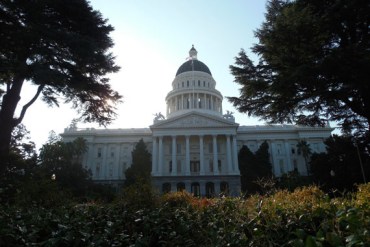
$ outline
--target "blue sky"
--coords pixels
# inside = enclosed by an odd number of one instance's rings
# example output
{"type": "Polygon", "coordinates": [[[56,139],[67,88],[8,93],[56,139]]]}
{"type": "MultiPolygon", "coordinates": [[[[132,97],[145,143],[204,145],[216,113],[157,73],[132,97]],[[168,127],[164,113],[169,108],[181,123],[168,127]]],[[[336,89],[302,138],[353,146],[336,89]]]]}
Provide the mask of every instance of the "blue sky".
{"type": "MultiPolygon", "coordinates": [[[[238,85],[234,83],[229,68],[241,48],[245,49],[250,57],[255,59],[249,48],[258,42],[253,33],[261,25],[264,20],[265,7],[266,1],[260,0],[226,1],[216,0],[212,1],[176,0],[143,0],[139,1],[127,0],[91,0],[91,4],[94,9],[99,10],[102,14],[115,29],[111,36],[116,44],[112,50],[115,55],[117,64],[122,67],[119,73],[110,75],[112,87],[124,96],[124,103],[118,106],[118,118],[107,128],[124,128],[147,127],[152,124],[153,114],[159,112],[165,113],[166,106],[165,101],[166,94],[171,90],[171,84],[178,68],[188,56],[188,52],[193,43],[198,52],[198,59],[206,64],[210,69],[217,83],[216,88],[224,95],[223,110],[237,111],[226,101],[225,96],[238,96],[238,85]]],[[[24,124],[31,132],[32,140],[36,142],[38,148],[46,142],[49,132],[53,130],[57,133],[62,133],[65,127],[69,125],[72,119],[77,117],[77,113],[68,106],[64,105],[59,108],[49,108],[42,102],[38,101],[35,105],[30,108],[24,120],[24,124]]],[[[252,118],[248,118],[245,114],[235,113],[236,121],[241,125],[248,125],[263,124],[252,118]]],[[[35,88],[25,86],[25,92],[22,98],[25,102],[33,95],[35,88]]],[[[78,124],[78,127],[100,127],[95,124],[78,124]]]]}

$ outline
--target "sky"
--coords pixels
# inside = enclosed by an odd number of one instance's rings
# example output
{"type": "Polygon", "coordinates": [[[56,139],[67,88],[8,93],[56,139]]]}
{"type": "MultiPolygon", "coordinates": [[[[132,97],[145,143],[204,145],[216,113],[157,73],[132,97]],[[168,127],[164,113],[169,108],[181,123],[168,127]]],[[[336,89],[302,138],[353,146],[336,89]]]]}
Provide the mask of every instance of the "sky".
{"type": "MultiPolygon", "coordinates": [[[[205,1],[185,0],[143,0],[139,1],[129,0],[90,0],[93,9],[100,11],[102,15],[116,29],[110,34],[115,44],[111,51],[116,57],[116,64],[122,68],[119,72],[108,76],[112,87],[123,96],[123,103],[117,106],[118,118],[105,128],[146,128],[153,124],[154,114],[160,112],[166,114],[165,96],[171,91],[171,84],[179,67],[186,61],[190,48],[194,45],[198,52],[198,59],[208,66],[216,82],[216,89],[220,91],[224,97],[223,104],[223,111],[233,111],[237,122],[241,125],[260,125],[264,123],[240,113],[227,101],[226,96],[239,96],[239,85],[233,82],[234,78],[230,73],[229,66],[234,64],[234,59],[243,47],[252,60],[258,60],[249,49],[258,41],[254,36],[254,31],[259,28],[264,20],[266,0],[209,0],[205,1]]],[[[39,99],[35,104],[30,107],[23,121],[38,149],[47,141],[50,131],[60,134],[68,127],[73,119],[78,117],[78,113],[68,105],[62,104],[58,107],[49,107],[39,99]]],[[[35,87],[26,85],[23,91],[21,104],[26,104],[36,91],[35,87]]],[[[88,124],[78,123],[77,128],[84,128],[89,127],[100,128],[97,124],[88,124]]]]}

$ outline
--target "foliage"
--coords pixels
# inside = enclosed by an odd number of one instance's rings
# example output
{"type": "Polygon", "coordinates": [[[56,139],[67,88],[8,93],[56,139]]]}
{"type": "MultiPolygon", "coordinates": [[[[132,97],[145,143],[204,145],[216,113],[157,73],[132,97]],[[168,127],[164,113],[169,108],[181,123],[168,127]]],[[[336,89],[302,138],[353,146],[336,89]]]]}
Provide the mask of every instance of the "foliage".
{"type": "Polygon", "coordinates": [[[37,156],[35,150],[35,144],[31,141],[27,141],[30,139],[29,132],[23,124],[20,124],[13,130],[12,135],[10,149],[10,153],[8,157],[9,164],[3,175],[4,176],[0,176],[0,202],[3,203],[9,202],[13,200],[15,195],[16,195],[20,185],[19,184],[24,182],[25,178],[36,165],[37,160],[37,156]]]}
{"type": "Polygon", "coordinates": [[[150,183],[146,180],[144,178],[138,177],[133,184],[128,185],[124,187],[122,191],[116,200],[117,204],[122,206],[128,210],[135,212],[136,211],[143,208],[151,208],[156,206],[158,201],[159,194],[155,191],[150,183]]]}
{"type": "Polygon", "coordinates": [[[54,141],[44,144],[40,151],[40,168],[41,172],[51,179],[52,177],[60,187],[71,191],[75,196],[81,196],[85,194],[87,188],[91,182],[90,179],[91,175],[87,170],[83,168],[81,162],[82,156],[87,150],[86,142],[87,141],[80,137],[71,142],[64,142],[60,140],[54,141]]]}
{"type": "Polygon", "coordinates": [[[363,147],[359,146],[359,153],[353,138],[350,136],[343,136],[333,135],[324,142],[326,146],[327,152],[319,154],[312,154],[310,165],[311,165],[313,178],[315,182],[322,185],[327,190],[334,188],[341,190],[353,190],[355,184],[364,182],[362,171],[360,164],[359,154],[363,163],[364,173],[365,177],[370,178],[370,157],[363,147]]]}
{"type": "Polygon", "coordinates": [[[310,171],[309,164],[308,162],[312,153],[312,152],[308,143],[304,140],[300,140],[297,145],[297,149],[298,153],[300,153],[303,157],[305,161],[306,171],[307,171],[307,175],[310,175],[310,171]]]}
{"type": "Polygon", "coordinates": [[[241,190],[250,194],[252,194],[258,191],[261,192],[261,187],[256,181],[262,178],[272,177],[272,166],[270,162],[267,142],[263,142],[254,155],[247,146],[243,145],[239,152],[238,158],[239,160],[239,168],[241,176],[241,190]]]}
{"type": "MultiPolygon", "coordinates": [[[[0,88],[0,106],[0,159],[4,160],[8,154],[12,129],[21,122],[30,106],[40,97],[49,105],[59,106],[60,97],[65,99],[61,102],[71,103],[81,115],[81,119],[88,122],[94,121],[104,125],[110,123],[116,114],[114,105],[120,101],[121,96],[108,85],[109,80],[105,75],[119,70],[114,61],[114,57],[108,50],[114,45],[109,35],[113,29],[98,11],[93,10],[88,1],[84,0],[69,1],[67,5],[63,0],[23,1],[7,1],[1,1],[0,8],[0,88]],[[24,82],[36,86],[35,94],[31,100],[21,108],[20,116],[16,117],[15,112],[19,102],[22,89],[24,82]]],[[[0,169],[5,170],[6,163],[1,165],[0,169]]]]}
{"type": "Polygon", "coordinates": [[[150,179],[151,173],[151,155],[147,149],[147,147],[142,138],[136,145],[133,151],[132,152],[132,163],[130,167],[125,171],[125,186],[128,186],[134,184],[139,180],[150,185],[151,183],[150,179]]]}
{"type": "Polygon", "coordinates": [[[290,191],[292,191],[296,189],[304,186],[308,186],[312,184],[312,180],[311,177],[306,176],[302,176],[295,170],[292,171],[284,174],[282,174],[282,175],[278,180],[276,184],[277,187],[281,189],[286,189],[290,191]]]}
{"type": "Polygon", "coordinates": [[[369,19],[370,5],[368,1],[360,0],[346,1],[342,0],[324,1],[296,0],[270,0],[267,5],[267,11],[264,22],[255,34],[259,41],[251,50],[260,57],[257,65],[253,64],[243,49],[235,59],[235,65],[230,65],[231,73],[235,78],[235,82],[241,85],[240,96],[228,98],[240,112],[259,117],[271,123],[293,123],[315,126],[325,126],[328,120],[338,122],[344,131],[355,129],[362,131],[369,130],[370,115],[369,76],[368,69],[370,65],[370,52],[369,19]]]}
{"type": "MultiPolygon", "coordinates": [[[[49,208],[29,206],[28,207],[0,206],[0,246],[6,246],[35,245],[40,246],[367,246],[370,241],[369,233],[370,225],[370,184],[359,185],[359,190],[350,197],[332,199],[317,187],[308,187],[297,189],[292,192],[281,190],[268,196],[255,195],[245,199],[226,197],[207,199],[192,197],[184,192],[165,194],[155,207],[148,207],[144,205],[135,209],[127,208],[122,204],[102,204],[90,203],[49,208]]],[[[134,200],[139,198],[130,198],[134,200]]]]}

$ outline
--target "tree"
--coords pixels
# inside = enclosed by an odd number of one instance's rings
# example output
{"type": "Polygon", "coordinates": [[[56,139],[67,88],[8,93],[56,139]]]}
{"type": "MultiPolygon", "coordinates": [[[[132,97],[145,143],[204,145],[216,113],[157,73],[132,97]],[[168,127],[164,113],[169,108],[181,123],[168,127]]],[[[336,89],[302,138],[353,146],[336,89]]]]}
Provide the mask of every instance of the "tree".
{"type": "Polygon", "coordinates": [[[90,186],[91,178],[89,171],[82,167],[82,156],[87,150],[86,140],[80,137],[75,139],[73,142],[63,142],[62,140],[58,139],[51,135],[48,143],[44,144],[40,151],[40,167],[45,175],[46,177],[55,179],[60,188],[71,191],[76,196],[81,196],[85,194],[89,186],[90,186]]]}
{"type": "MultiPolygon", "coordinates": [[[[61,96],[65,98],[63,102],[71,103],[81,115],[80,119],[87,122],[97,122],[102,125],[109,124],[116,115],[114,105],[120,101],[121,96],[108,85],[109,79],[104,76],[108,73],[117,72],[120,68],[115,65],[113,56],[108,50],[114,45],[109,35],[113,28],[99,12],[94,10],[86,0],[65,1],[59,0],[19,0],[15,1],[5,0],[0,2],[0,95],[3,99],[0,99],[0,160],[4,161],[8,154],[12,130],[22,121],[28,109],[39,97],[50,106],[59,106],[61,96]],[[35,94],[31,100],[21,108],[20,115],[15,116],[24,83],[36,86],[35,94]]],[[[0,171],[5,169],[5,165],[1,164],[0,171]]]]}
{"type": "Polygon", "coordinates": [[[351,130],[368,131],[370,119],[370,75],[367,70],[370,66],[370,48],[369,21],[370,5],[369,1],[359,0],[348,1],[342,0],[325,1],[311,0],[270,0],[267,5],[266,18],[260,29],[255,32],[255,36],[259,39],[259,43],[253,46],[252,51],[260,57],[257,66],[250,60],[245,51],[241,50],[235,60],[235,65],[230,65],[231,73],[235,78],[235,82],[241,85],[240,97],[227,97],[240,112],[259,117],[271,123],[294,123],[315,126],[324,126],[328,120],[338,122],[344,130],[351,130]]]}
{"type": "Polygon", "coordinates": [[[11,137],[10,148],[13,152],[18,154],[22,157],[26,159],[33,158],[36,156],[35,145],[34,141],[29,141],[30,139],[29,133],[30,134],[25,125],[21,124],[19,124],[13,129],[11,137]]]}
{"type": "Polygon", "coordinates": [[[147,147],[142,138],[140,140],[136,145],[133,151],[132,152],[132,162],[131,167],[130,167],[125,171],[125,175],[126,179],[125,182],[125,186],[133,185],[134,184],[138,182],[146,183],[150,184],[151,170],[151,154],[148,152],[147,147]]]}
{"type": "Polygon", "coordinates": [[[304,140],[300,140],[297,145],[297,149],[298,153],[302,155],[304,159],[307,173],[308,176],[310,173],[310,171],[308,161],[309,160],[312,153],[311,149],[308,143],[304,140]]]}
{"type": "Polygon", "coordinates": [[[336,188],[341,190],[345,189],[350,190],[354,189],[355,183],[364,183],[364,175],[367,181],[370,176],[370,158],[369,154],[366,150],[365,146],[357,144],[352,136],[343,136],[333,135],[325,141],[327,153],[313,154],[310,163],[312,171],[312,176],[315,182],[322,185],[326,189],[336,188]],[[359,157],[363,162],[363,170],[360,164],[359,157]]]}
{"type": "Polygon", "coordinates": [[[239,164],[239,168],[241,176],[241,187],[242,191],[250,193],[260,192],[261,190],[260,186],[256,182],[260,179],[270,177],[272,176],[272,168],[269,157],[268,148],[269,148],[267,142],[261,143],[261,145],[254,155],[247,146],[243,145],[239,152],[238,158],[239,164]]]}
{"type": "Polygon", "coordinates": [[[259,176],[264,177],[268,177],[272,176],[272,166],[270,160],[269,150],[269,146],[267,142],[265,140],[260,146],[258,150],[256,151],[255,155],[259,170],[259,176]]]}

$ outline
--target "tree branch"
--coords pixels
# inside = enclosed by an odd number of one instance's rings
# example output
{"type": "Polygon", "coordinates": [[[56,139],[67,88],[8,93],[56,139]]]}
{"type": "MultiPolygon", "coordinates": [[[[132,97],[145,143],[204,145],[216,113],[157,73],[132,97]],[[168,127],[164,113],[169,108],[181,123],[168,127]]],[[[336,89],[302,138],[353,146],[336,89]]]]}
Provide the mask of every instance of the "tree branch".
{"type": "Polygon", "coordinates": [[[20,118],[15,119],[14,121],[15,125],[19,124],[23,119],[28,108],[36,101],[43,89],[45,85],[43,84],[44,85],[39,85],[39,86],[35,95],[28,103],[23,106],[21,113],[19,117],[20,118]]]}

